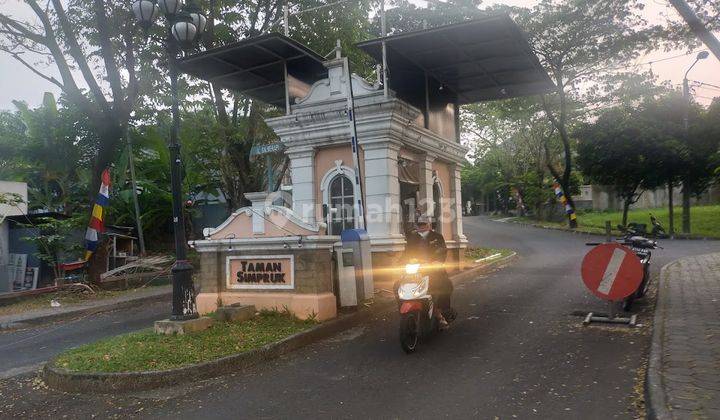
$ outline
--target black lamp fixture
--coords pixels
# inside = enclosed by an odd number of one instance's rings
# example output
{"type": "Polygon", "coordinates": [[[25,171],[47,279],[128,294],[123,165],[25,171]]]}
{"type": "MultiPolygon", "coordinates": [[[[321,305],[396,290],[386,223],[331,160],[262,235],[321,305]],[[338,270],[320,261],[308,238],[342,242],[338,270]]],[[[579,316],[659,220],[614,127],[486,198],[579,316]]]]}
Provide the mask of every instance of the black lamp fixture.
{"type": "Polygon", "coordinates": [[[184,5],[184,0],[159,0],[159,6],[163,13],[164,14],[171,17],[179,13],[182,9],[184,5]]]}
{"type": "Polygon", "coordinates": [[[175,15],[175,21],[172,26],[171,30],[173,37],[178,43],[182,49],[187,50],[192,48],[197,38],[199,38],[199,32],[197,26],[193,23],[189,13],[185,12],[181,12],[175,15]]]}
{"type": "Polygon", "coordinates": [[[146,31],[150,29],[157,18],[162,13],[165,17],[169,26],[168,31],[176,42],[184,49],[189,49],[193,47],[195,42],[199,41],[206,28],[207,23],[207,19],[195,2],[191,0],[186,5],[184,0],[159,0],[157,3],[152,0],[135,0],[132,5],[132,10],[140,26],[146,31]]]}
{"type": "Polygon", "coordinates": [[[151,27],[154,21],[160,14],[161,10],[157,4],[149,0],[137,0],[132,5],[132,10],[140,26],[146,31],[151,27]]]}

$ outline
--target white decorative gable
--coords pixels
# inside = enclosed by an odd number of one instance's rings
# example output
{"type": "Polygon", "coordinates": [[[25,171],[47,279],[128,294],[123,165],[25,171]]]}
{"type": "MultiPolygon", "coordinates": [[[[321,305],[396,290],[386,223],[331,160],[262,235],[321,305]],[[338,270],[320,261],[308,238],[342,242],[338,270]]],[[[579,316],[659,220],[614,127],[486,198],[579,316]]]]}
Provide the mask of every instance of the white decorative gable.
{"type": "MultiPolygon", "coordinates": [[[[328,68],[328,78],[318,81],[312,85],[308,94],[303,98],[296,99],[296,104],[301,105],[308,105],[321,103],[338,99],[346,99],[346,85],[347,81],[343,71],[343,60],[333,60],[325,64],[328,68]]],[[[352,74],[352,80],[353,96],[360,97],[377,93],[381,88],[371,84],[356,74],[352,74]]]]}

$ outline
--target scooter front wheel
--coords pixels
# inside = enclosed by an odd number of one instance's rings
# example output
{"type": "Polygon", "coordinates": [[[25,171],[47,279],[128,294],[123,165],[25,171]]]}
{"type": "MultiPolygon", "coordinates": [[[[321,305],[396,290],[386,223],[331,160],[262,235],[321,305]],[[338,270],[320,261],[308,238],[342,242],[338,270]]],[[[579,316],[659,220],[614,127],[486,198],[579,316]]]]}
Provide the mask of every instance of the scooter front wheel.
{"type": "Polygon", "coordinates": [[[410,313],[401,314],[399,331],[401,348],[408,354],[409,354],[415,351],[419,340],[420,331],[419,318],[418,314],[414,312],[408,312],[410,313]]]}

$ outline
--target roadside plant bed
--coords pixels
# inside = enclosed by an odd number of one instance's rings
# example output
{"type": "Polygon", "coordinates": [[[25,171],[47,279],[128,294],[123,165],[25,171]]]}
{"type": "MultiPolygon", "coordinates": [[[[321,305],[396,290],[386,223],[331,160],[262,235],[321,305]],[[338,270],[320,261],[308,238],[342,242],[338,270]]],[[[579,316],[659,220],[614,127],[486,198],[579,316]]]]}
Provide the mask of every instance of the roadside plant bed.
{"type": "Polygon", "coordinates": [[[474,247],[468,247],[465,252],[465,259],[473,262],[480,259],[486,258],[490,260],[502,258],[510,255],[513,251],[509,249],[496,248],[474,247]],[[493,256],[498,255],[492,259],[487,257],[493,256]]]}
{"type": "Polygon", "coordinates": [[[57,357],[53,365],[71,372],[86,373],[104,372],[108,373],[158,371],[174,369],[207,362],[227,356],[252,350],[283,339],[312,327],[316,322],[309,320],[303,321],[287,313],[264,311],[255,318],[238,323],[217,322],[209,329],[198,333],[183,335],[160,335],[151,330],[145,330],[106,339],[68,351],[57,357]]]}

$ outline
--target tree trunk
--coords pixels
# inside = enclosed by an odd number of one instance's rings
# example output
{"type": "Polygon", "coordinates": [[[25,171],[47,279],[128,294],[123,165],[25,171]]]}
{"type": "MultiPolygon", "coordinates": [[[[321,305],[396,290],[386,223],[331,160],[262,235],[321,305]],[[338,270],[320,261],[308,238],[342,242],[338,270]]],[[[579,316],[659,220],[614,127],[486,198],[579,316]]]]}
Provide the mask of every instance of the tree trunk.
{"type": "MultiPolygon", "coordinates": [[[[117,150],[120,144],[122,137],[122,128],[117,125],[108,124],[100,133],[104,134],[100,137],[101,145],[94,163],[89,193],[90,199],[89,201],[90,207],[87,220],[89,225],[92,212],[101,183],[101,173],[112,164],[117,155],[117,150]]],[[[89,278],[92,283],[96,284],[100,283],[100,274],[106,271],[106,261],[107,251],[104,246],[105,242],[102,232],[98,232],[98,237],[99,243],[96,251],[89,260],[88,271],[89,278]]],[[[103,213],[103,224],[107,226],[108,220],[107,208],[103,213]]]]}
{"type": "Polygon", "coordinates": [[[622,225],[627,227],[627,223],[629,208],[631,204],[631,199],[626,198],[624,201],[623,208],[622,225]]]}
{"type": "Polygon", "coordinates": [[[100,274],[107,272],[107,259],[109,252],[107,241],[104,240],[106,239],[99,234],[99,242],[95,253],[90,258],[87,273],[89,282],[96,285],[100,285],[101,283],[100,274]]]}
{"type": "Polygon", "coordinates": [[[675,232],[674,229],[674,214],[673,191],[673,184],[672,180],[668,182],[668,194],[669,223],[668,227],[670,228],[668,232],[671,237],[673,237],[675,232]]]}
{"type": "Polygon", "coordinates": [[[691,234],[690,220],[691,222],[690,212],[691,202],[690,204],[691,198],[690,189],[687,181],[683,182],[682,197],[682,232],[685,234],[691,234]]]}
{"type": "Polygon", "coordinates": [[[565,194],[565,198],[570,206],[573,212],[567,215],[568,219],[568,225],[571,229],[575,229],[577,226],[577,216],[575,213],[575,203],[573,200],[564,190],[562,194],[565,194]],[[575,214],[575,218],[571,217],[575,214]]]}

